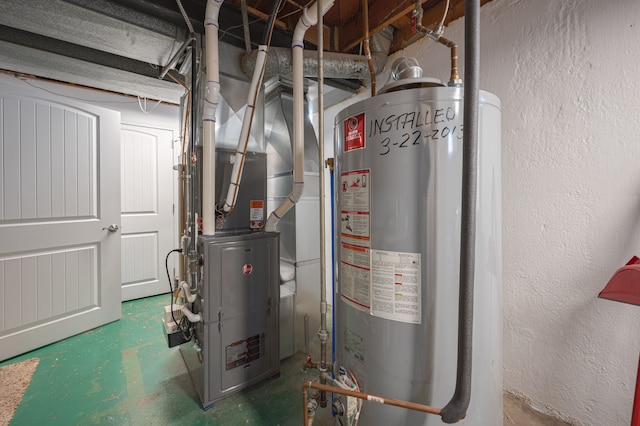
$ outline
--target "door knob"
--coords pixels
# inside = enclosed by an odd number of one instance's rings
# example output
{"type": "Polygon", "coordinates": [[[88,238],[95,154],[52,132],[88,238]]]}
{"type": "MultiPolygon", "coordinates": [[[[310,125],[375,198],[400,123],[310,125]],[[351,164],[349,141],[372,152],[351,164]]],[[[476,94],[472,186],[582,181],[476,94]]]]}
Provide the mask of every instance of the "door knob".
{"type": "Polygon", "coordinates": [[[116,224],[111,224],[110,226],[102,228],[102,230],[107,230],[112,233],[116,232],[119,228],[120,227],[116,224]]]}

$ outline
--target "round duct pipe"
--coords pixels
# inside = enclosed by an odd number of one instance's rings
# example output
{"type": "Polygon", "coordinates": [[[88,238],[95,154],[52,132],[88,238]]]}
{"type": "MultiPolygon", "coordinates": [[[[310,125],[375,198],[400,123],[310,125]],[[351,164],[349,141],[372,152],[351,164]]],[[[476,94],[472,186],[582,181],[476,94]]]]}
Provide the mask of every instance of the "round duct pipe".
{"type": "MultiPolygon", "coordinates": [[[[365,80],[370,78],[370,72],[367,57],[363,55],[349,54],[330,52],[324,52],[324,78],[353,79],[365,80]]],[[[385,66],[389,53],[393,36],[393,27],[386,27],[371,37],[370,44],[375,73],[380,73],[385,66]]],[[[265,78],[277,75],[292,76],[292,52],[290,48],[272,47],[269,52],[265,72],[265,78]]],[[[305,50],[303,56],[303,73],[305,77],[316,77],[318,72],[317,52],[305,50]]],[[[255,67],[258,50],[254,50],[243,57],[241,67],[245,75],[251,76],[255,67]]]]}

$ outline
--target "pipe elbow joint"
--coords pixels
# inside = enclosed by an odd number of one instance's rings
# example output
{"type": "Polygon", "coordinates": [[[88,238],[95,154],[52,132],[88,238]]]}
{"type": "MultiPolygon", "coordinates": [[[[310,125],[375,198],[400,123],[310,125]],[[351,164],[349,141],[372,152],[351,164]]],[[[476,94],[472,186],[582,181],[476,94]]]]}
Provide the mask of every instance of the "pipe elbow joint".
{"type": "Polygon", "coordinates": [[[279,219],[272,213],[267,220],[265,226],[265,232],[276,232],[279,219]]]}
{"type": "Polygon", "coordinates": [[[213,24],[217,27],[218,23],[219,12],[221,7],[224,0],[208,0],[206,5],[205,12],[205,20],[204,22],[206,30],[207,25],[213,24]]]}
{"type": "Polygon", "coordinates": [[[458,422],[466,417],[468,405],[468,400],[467,402],[459,400],[451,400],[446,406],[442,408],[441,413],[441,417],[443,422],[449,424],[457,423],[458,422]]]}
{"type": "MultiPolygon", "coordinates": [[[[296,45],[303,45],[304,34],[311,26],[316,25],[318,20],[316,3],[314,3],[311,7],[303,9],[302,14],[294,31],[292,46],[296,48],[296,45]]],[[[316,0],[321,2],[321,12],[323,16],[334,4],[334,0],[316,0]]]]}
{"type": "Polygon", "coordinates": [[[181,311],[187,318],[191,323],[196,323],[202,321],[202,316],[199,314],[195,314],[185,305],[181,307],[181,311]]]}
{"type": "Polygon", "coordinates": [[[304,47],[304,36],[307,30],[312,26],[316,24],[317,20],[316,14],[314,9],[304,8],[302,12],[301,16],[294,30],[292,42],[292,47],[304,47]]]}
{"type": "Polygon", "coordinates": [[[292,40],[292,47],[294,48],[298,47],[302,48],[304,45],[304,36],[306,32],[314,23],[309,21],[307,17],[307,9],[304,9],[302,16],[298,22],[295,28],[292,40]]]}
{"type": "Polygon", "coordinates": [[[270,215],[265,225],[265,232],[276,232],[277,226],[282,217],[301,199],[304,188],[304,182],[294,182],[292,192],[287,197],[270,215]]]}
{"type": "Polygon", "coordinates": [[[193,303],[197,297],[197,295],[191,293],[191,290],[189,285],[186,281],[182,281],[180,285],[182,292],[184,292],[186,299],[189,303],[193,303]]]}
{"type": "Polygon", "coordinates": [[[323,2],[321,13],[323,17],[329,9],[334,5],[335,0],[317,0],[323,2]]]}
{"type": "Polygon", "coordinates": [[[301,199],[304,189],[304,182],[294,182],[292,191],[289,197],[294,204],[295,204],[301,199]]]}

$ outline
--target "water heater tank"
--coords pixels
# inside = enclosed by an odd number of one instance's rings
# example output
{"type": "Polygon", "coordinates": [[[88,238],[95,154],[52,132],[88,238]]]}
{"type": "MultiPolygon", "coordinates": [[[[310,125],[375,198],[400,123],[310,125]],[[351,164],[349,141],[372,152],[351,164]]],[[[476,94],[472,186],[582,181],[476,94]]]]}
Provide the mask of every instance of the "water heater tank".
{"type": "MultiPolygon", "coordinates": [[[[456,374],[462,165],[463,113],[464,88],[454,87],[423,87],[386,93],[350,106],[337,115],[335,123],[336,265],[335,308],[336,366],[352,372],[362,392],[443,408],[454,394],[456,374]]],[[[480,91],[473,354],[471,400],[467,415],[459,425],[502,425],[502,302],[501,225],[501,119],[499,98],[489,93],[480,91]]],[[[440,417],[372,402],[363,402],[358,425],[444,425],[440,417]]],[[[359,404],[341,396],[344,413],[340,419],[342,424],[353,424],[359,404]]]]}

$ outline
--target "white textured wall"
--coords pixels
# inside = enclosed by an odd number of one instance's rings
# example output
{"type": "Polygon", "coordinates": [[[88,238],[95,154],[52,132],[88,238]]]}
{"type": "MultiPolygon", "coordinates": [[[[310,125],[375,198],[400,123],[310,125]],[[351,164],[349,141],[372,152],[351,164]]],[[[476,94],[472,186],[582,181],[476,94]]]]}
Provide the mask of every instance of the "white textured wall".
{"type": "MultiPolygon", "coordinates": [[[[504,389],[529,398],[535,407],[553,412],[575,424],[600,426],[629,425],[640,345],[640,307],[599,299],[597,295],[614,271],[640,250],[640,5],[637,0],[539,0],[535,1],[495,0],[482,8],[481,87],[500,96],[503,108],[503,131],[504,389]]],[[[428,75],[448,80],[448,49],[424,39],[399,54],[417,57],[428,75]]],[[[455,21],[444,34],[463,45],[463,20],[455,21]]]]}

